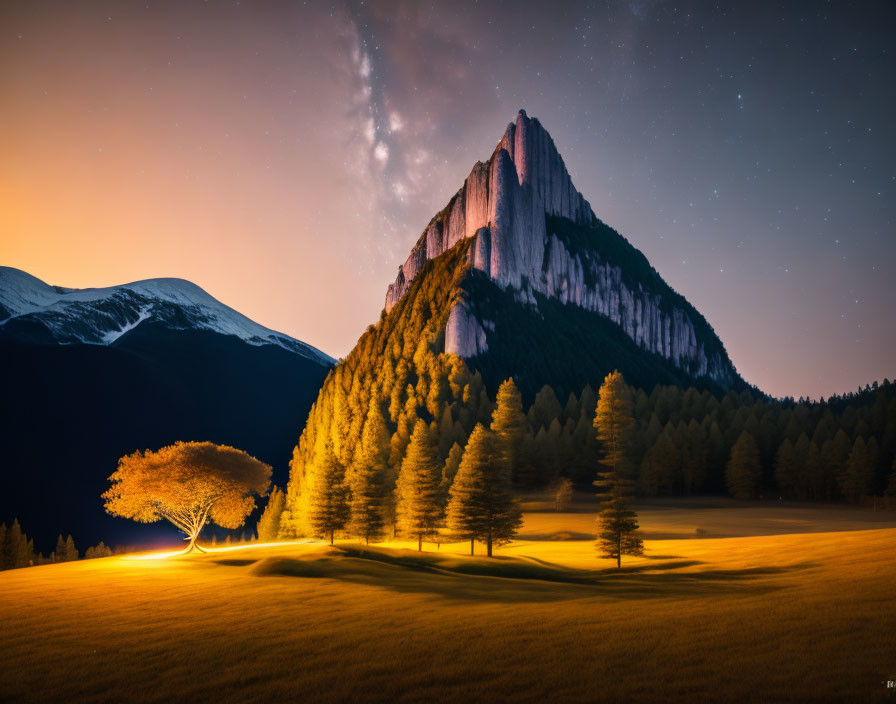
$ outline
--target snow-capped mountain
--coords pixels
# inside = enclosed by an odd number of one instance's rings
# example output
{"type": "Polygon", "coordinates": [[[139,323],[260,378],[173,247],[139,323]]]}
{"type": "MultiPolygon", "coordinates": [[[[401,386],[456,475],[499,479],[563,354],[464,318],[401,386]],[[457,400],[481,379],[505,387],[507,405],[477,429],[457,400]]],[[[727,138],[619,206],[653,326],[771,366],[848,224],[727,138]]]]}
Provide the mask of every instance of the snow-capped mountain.
{"type": "Polygon", "coordinates": [[[174,330],[207,330],[236,337],[252,345],[275,345],[324,365],[334,364],[333,359],[310,345],[262,326],[215,299],[200,287],[186,280],[174,278],[157,278],[104,288],[74,289],[50,285],[21,270],[0,266],[0,337],[63,344],[81,343],[99,345],[109,345],[147,320],[174,330]]]}

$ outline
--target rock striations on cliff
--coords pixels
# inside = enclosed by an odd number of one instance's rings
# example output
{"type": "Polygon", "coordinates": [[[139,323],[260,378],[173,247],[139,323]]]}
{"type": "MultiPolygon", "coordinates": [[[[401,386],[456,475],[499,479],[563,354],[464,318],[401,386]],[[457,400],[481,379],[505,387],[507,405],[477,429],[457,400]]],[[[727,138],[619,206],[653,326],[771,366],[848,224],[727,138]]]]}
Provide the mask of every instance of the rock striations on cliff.
{"type": "MultiPolygon", "coordinates": [[[[578,192],[552,139],[538,120],[520,111],[515,122],[510,123],[488,162],[477,162],[461,188],[430,222],[388,288],[385,303],[387,313],[404,296],[427,261],[435,259],[462,240],[470,239],[467,262],[522,305],[537,306],[540,296],[596,313],[620,327],[640,348],[664,358],[693,379],[705,378],[727,389],[740,380],[721,343],[703,317],[686,300],[674,292],[649,265],[641,253],[596,217],[588,201],[578,192]]],[[[487,352],[489,346],[490,320],[478,318],[464,300],[454,303],[445,331],[445,351],[468,359],[487,352]]]]}

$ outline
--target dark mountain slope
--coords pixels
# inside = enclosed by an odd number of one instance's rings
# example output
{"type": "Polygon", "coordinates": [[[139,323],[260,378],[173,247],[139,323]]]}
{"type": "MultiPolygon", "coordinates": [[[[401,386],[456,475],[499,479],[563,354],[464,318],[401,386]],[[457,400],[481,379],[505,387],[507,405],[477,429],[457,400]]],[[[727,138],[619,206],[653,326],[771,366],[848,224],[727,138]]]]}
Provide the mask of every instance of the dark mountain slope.
{"type": "Polygon", "coordinates": [[[175,536],[174,531],[161,524],[149,527],[105,515],[100,497],[120,456],[138,449],[154,448],[182,439],[208,440],[238,446],[273,466],[275,482],[283,484],[297,426],[301,427],[329,367],[275,345],[248,345],[237,337],[204,330],[174,330],[146,321],[107,346],[83,344],[59,345],[0,341],[0,388],[4,389],[0,425],[3,490],[0,494],[0,521],[18,517],[41,551],[51,550],[58,532],[72,533],[81,549],[102,540],[110,544],[142,543],[154,536],[175,536]]]}

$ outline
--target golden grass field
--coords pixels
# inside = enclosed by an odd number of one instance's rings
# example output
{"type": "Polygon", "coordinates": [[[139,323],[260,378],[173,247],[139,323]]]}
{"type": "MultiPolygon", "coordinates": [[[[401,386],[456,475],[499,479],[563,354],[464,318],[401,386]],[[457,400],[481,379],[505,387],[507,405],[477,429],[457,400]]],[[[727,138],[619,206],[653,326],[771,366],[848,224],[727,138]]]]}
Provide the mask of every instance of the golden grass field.
{"type": "Polygon", "coordinates": [[[589,505],[570,513],[527,513],[522,535],[493,559],[464,556],[469,545],[432,546],[421,556],[406,543],[384,543],[367,550],[349,542],[254,546],[172,558],[136,559],[126,556],[0,572],[0,620],[3,635],[0,662],[0,700],[46,702],[522,701],[619,702],[703,701],[707,702],[896,701],[883,681],[896,679],[896,514],[846,509],[733,504],[722,500],[639,506],[646,557],[625,560],[619,572],[593,549],[594,512],[589,505]]]}

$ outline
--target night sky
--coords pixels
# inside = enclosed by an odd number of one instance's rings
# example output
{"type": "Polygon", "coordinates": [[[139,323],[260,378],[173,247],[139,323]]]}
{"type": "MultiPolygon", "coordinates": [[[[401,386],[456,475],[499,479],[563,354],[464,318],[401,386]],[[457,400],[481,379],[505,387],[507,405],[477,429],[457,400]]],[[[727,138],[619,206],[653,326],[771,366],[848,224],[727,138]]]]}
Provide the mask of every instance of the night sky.
{"type": "Polygon", "coordinates": [[[52,284],[95,287],[157,276],[185,277],[259,322],[342,357],[382,308],[386,287],[431,216],[445,205],[478,159],[486,158],[520,107],[549,129],[577,185],[599,216],[640,248],[663,277],[707,316],[745,379],[773,395],[818,398],[896,375],[896,6],[892,3],[699,3],[640,1],[624,3],[312,3],[156,2],[71,3],[7,2],[0,5],[0,263],[24,269],[52,284]]]}

